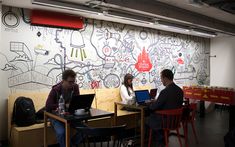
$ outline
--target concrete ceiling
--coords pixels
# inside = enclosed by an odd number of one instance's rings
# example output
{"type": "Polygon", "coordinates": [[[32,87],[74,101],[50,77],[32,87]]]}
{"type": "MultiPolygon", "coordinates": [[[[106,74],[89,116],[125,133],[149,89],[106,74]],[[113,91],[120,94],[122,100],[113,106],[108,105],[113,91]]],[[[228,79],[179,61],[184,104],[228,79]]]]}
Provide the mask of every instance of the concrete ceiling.
{"type": "Polygon", "coordinates": [[[134,25],[152,28],[186,34],[197,35],[192,33],[191,31],[181,31],[177,29],[172,29],[159,26],[151,24],[145,24],[121,18],[116,18],[105,15],[97,15],[104,10],[112,11],[113,10],[131,14],[129,15],[144,16],[141,18],[150,18],[152,22],[155,18],[173,23],[186,25],[189,29],[193,28],[197,28],[202,29],[208,31],[216,32],[219,34],[223,33],[235,36],[235,21],[234,16],[221,10],[211,7],[204,5],[200,7],[196,7],[188,4],[188,0],[3,0],[3,5],[13,6],[18,7],[32,9],[41,9],[60,12],[73,14],[81,16],[88,18],[104,20],[134,25]]]}
{"type": "MultiPolygon", "coordinates": [[[[198,1],[200,2],[200,0],[142,0],[143,1],[156,1],[156,3],[157,5],[159,1],[160,2],[176,7],[180,8],[196,13],[210,17],[216,19],[233,24],[235,24],[235,15],[232,14],[214,7],[208,5],[204,3],[198,3],[196,2],[198,1]]],[[[99,1],[101,2],[94,0],[60,0],[58,1],[68,2],[76,4],[84,4],[92,2],[100,3],[103,1],[101,0],[99,1]]],[[[137,0],[138,3],[139,0],[137,0]]]]}
{"type": "Polygon", "coordinates": [[[235,15],[232,14],[214,7],[210,6],[209,6],[206,4],[198,4],[192,0],[155,0],[169,5],[170,5],[184,9],[197,13],[213,18],[223,21],[233,24],[235,24],[235,15]]]}

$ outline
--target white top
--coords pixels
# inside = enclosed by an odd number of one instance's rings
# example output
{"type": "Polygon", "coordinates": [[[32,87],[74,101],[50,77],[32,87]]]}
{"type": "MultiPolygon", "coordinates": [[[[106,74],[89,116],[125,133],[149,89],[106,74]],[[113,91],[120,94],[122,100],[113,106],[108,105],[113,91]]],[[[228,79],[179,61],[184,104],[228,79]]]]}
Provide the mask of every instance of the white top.
{"type": "Polygon", "coordinates": [[[120,88],[120,93],[122,100],[123,103],[126,104],[130,104],[131,105],[135,103],[135,95],[133,90],[129,87],[128,88],[129,92],[130,90],[130,96],[128,93],[127,89],[125,85],[122,85],[120,88]]]}

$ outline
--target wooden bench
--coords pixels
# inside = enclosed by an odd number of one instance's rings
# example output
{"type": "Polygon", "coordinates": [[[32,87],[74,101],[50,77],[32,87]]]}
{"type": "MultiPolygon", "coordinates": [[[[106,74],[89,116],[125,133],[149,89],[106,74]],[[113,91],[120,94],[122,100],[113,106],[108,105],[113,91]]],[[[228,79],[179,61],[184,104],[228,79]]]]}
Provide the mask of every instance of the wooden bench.
{"type": "MultiPolygon", "coordinates": [[[[44,107],[49,92],[20,92],[22,93],[16,92],[18,93],[13,93],[9,95],[8,102],[8,130],[9,134],[11,129],[11,138],[8,134],[9,138],[11,147],[32,147],[32,143],[34,147],[43,147],[43,123],[31,125],[32,126],[23,127],[11,126],[11,122],[13,107],[15,101],[17,97],[22,96],[29,97],[33,100],[35,107],[36,111],[44,107]]],[[[100,109],[111,112],[114,112],[114,102],[121,101],[119,90],[119,88],[113,88],[109,89],[100,89],[80,90],[80,94],[86,94],[95,93],[95,98],[91,107],[100,109]]],[[[117,124],[127,124],[128,128],[136,127],[138,121],[129,121],[132,120],[136,120],[139,114],[138,112],[130,112],[118,109],[118,115],[117,124]]],[[[112,124],[112,120],[109,118],[105,118],[103,119],[97,119],[88,121],[88,125],[93,126],[107,126],[112,124]]],[[[55,133],[51,127],[48,130],[48,144],[52,144],[56,143],[55,133]]],[[[150,89],[150,86],[144,86],[140,87],[136,87],[135,90],[146,89],[150,89]]]]}

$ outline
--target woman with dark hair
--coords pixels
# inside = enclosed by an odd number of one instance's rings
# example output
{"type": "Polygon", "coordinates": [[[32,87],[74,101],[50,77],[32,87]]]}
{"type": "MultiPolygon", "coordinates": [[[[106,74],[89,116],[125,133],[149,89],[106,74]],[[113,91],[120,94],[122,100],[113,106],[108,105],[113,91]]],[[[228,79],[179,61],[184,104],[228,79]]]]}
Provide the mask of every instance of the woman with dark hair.
{"type": "Polygon", "coordinates": [[[134,77],[130,74],[126,74],[124,77],[124,81],[120,89],[120,93],[122,100],[123,103],[131,105],[135,103],[135,95],[134,93],[132,81],[134,77]]]}

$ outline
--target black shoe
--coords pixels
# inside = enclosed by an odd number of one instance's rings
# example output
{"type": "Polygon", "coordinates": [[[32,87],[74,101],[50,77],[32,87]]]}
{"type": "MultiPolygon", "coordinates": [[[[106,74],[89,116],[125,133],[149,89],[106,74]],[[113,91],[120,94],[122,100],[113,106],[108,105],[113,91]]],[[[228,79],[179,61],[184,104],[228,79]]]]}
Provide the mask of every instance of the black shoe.
{"type": "Polygon", "coordinates": [[[157,142],[157,147],[165,147],[165,140],[162,140],[160,141],[157,142]]]}
{"type": "Polygon", "coordinates": [[[161,142],[159,143],[157,143],[157,147],[165,147],[165,143],[161,142]]]}

